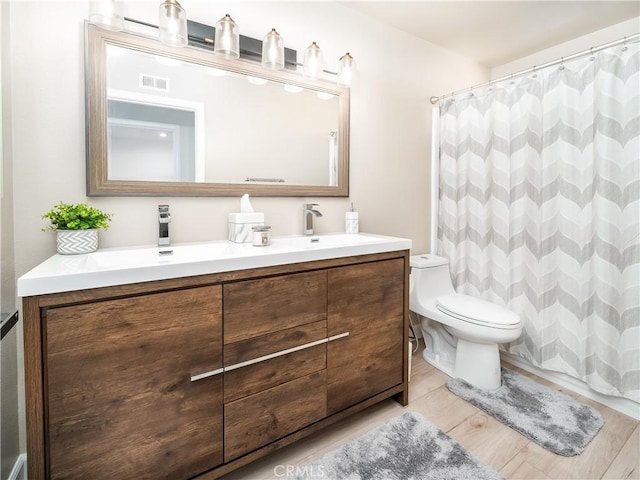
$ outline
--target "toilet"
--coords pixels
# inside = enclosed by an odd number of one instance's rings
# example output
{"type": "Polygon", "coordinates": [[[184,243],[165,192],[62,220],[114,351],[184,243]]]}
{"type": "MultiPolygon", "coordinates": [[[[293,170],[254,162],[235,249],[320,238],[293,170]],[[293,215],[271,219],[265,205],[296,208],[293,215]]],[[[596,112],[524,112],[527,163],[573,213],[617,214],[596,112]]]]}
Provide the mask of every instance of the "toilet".
{"type": "Polygon", "coordinates": [[[426,345],[423,356],[428,363],[451,376],[462,379],[470,384],[482,389],[492,390],[501,387],[501,374],[499,350],[499,344],[515,341],[520,336],[522,328],[519,316],[506,308],[482,299],[456,293],[452,285],[448,260],[444,257],[428,254],[410,256],[411,275],[410,280],[410,310],[420,316],[420,326],[426,345]]]}

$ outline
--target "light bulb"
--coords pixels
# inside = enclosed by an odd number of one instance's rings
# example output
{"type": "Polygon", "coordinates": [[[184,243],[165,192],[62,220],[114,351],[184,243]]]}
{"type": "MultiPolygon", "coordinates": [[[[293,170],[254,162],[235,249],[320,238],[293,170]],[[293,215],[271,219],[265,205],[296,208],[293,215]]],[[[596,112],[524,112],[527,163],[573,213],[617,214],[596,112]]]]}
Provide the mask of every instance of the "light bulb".
{"type": "Polygon", "coordinates": [[[178,47],[186,46],[188,42],[186,13],[177,0],[166,0],[159,6],[159,36],[160,40],[164,45],[178,47]]]}
{"type": "Polygon", "coordinates": [[[284,68],[284,42],[282,38],[274,28],[270,32],[266,34],[263,40],[262,51],[262,67],[272,70],[280,70],[284,68]]]}
{"type": "Polygon", "coordinates": [[[239,41],[239,29],[237,25],[230,16],[231,15],[227,14],[217,22],[215,29],[214,53],[229,59],[238,59],[240,54],[239,41]]]}
{"type": "Polygon", "coordinates": [[[320,47],[313,41],[312,44],[305,50],[303,64],[303,76],[314,79],[320,78],[323,68],[323,56],[320,47]]]}
{"type": "Polygon", "coordinates": [[[340,58],[339,62],[338,77],[337,81],[339,85],[349,87],[353,85],[355,81],[357,74],[356,63],[352,56],[347,52],[344,56],[340,58]]]}

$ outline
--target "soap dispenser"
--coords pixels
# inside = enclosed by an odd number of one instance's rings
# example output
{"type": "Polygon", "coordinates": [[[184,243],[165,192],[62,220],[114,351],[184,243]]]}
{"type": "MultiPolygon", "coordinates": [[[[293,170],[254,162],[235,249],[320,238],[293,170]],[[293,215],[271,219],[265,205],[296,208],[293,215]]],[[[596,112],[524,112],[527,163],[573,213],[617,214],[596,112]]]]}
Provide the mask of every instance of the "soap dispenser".
{"type": "Polygon", "coordinates": [[[345,233],[351,234],[355,234],[359,232],[359,217],[358,212],[354,212],[353,201],[351,204],[351,210],[345,213],[345,233]]]}

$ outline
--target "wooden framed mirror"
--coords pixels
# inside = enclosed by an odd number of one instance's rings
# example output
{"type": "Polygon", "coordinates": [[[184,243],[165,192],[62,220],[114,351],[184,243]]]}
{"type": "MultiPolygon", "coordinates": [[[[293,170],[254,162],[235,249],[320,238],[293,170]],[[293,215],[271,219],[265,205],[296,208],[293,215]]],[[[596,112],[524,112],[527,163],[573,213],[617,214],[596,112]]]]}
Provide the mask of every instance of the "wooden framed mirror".
{"type": "Polygon", "coordinates": [[[174,48],[165,46],[155,39],[133,33],[108,31],[86,22],[86,52],[87,196],[236,196],[246,193],[256,196],[348,196],[349,132],[349,90],[326,81],[308,79],[293,71],[267,71],[254,61],[218,59],[212,52],[195,47],[174,48]]]}

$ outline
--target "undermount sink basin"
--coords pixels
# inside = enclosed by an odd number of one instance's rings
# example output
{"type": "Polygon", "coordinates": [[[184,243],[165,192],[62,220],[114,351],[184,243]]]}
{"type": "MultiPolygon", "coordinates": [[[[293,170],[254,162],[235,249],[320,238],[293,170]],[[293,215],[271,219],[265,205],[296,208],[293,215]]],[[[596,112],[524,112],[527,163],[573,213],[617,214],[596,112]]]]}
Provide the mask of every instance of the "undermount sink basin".
{"type": "Polygon", "coordinates": [[[103,249],[85,255],[54,255],[18,279],[18,293],[20,297],[158,280],[303,262],[410,249],[411,241],[407,239],[369,234],[345,234],[341,233],[309,236],[289,236],[273,237],[269,246],[255,248],[251,243],[239,244],[227,241],[218,241],[189,244],[178,244],[165,247],[149,246],[126,248],[103,249]]]}

